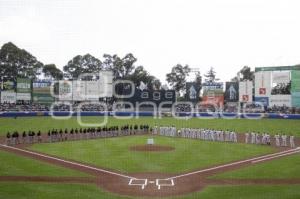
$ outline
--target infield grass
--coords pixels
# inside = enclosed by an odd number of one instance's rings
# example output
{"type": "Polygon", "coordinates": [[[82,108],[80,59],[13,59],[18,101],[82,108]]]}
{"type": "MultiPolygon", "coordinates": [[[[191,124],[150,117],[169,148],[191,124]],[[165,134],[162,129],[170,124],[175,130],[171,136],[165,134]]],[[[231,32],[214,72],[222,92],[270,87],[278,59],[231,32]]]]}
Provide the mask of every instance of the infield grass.
{"type": "Polygon", "coordinates": [[[147,138],[152,136],[145,135],[143,136],[131,136],[92,140],[75,141],[59,143],[55,143],[35,144],[29,148],[33,150],[57,156],[91,164],[104,168],[108,168],[118,171],[131,173],[142,172],[153,172],[174,173],[185,172],[224,163],[273,152],[274,148],[266,146],[248,145],[236,143],[227,143],[213,142],[189,139],[177,138],[171,138],[159,136],[154,137],[155,144],[175,147],[175,151],[161,152],[145,152],[129,151],[130,146],[141,145],[146,144],[147,138]]]}

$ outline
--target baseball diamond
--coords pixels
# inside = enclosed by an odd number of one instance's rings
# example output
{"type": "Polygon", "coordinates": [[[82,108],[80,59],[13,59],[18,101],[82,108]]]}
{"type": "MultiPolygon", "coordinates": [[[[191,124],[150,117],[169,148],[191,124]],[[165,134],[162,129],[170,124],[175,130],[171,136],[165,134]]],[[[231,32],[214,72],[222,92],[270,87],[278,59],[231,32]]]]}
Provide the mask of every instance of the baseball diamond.
{"type": "Polygon", "coordinates": [[[0,0],[0,199],[252,199],[300,199],[300,25],[299,0],[160,0],[0,0]]]}
{"type": "MultiPolygon", "coordinates": [[[[156,125],[151,126],[153,118],[142,119],[143,123],[148,120],[148,124],[138,125],[136,129],[127,125],[98,128],[81,128],[74,127],[66,128],[62,134],[54,131],[49,133],[43,132],[39,135],[32,136],[32,139],[9,140],[2,135],[0,151],[13,155],[15,159],[24,158],[28,161],[36,161],[46,164],[42,167],[54,167],[75,171],[71,176],[51,176],[51,173],[34,175],[26,172],[20,175],[13,170],[5,173],[4,166],[0,171],[0,187],[8,183],[27,182],[31,184],[47,183],[68,186],[74,184],[99,187],[99,196],[111,193],[110,198],[145,197],[160,197],[167,198],[172,197],[189,198],[191,194],[200,196],[211,187],[234,187],[238,186],[251,189],[255,186],[278,186],[283,188],[288,185],[296,186],[300,184],[300,177],[297,167],[284,173],[280,170],[299,162],[300,140],[296,134],[293,145],[288,144],[284,145],[284,141],[280,138],[280,143],[278,147],[275,132],[271,132],[265,135],[265,141],[262,134],[258,143],[251,143],[251,134],[225,130],[214,130],[207,128],[201,128],[201,124],[192,124],[193,128],[189,128],[183,122],[176,126],[165,125],[161,126],[156,125]],[[247,177],[235,177],[235,171],[241,176],[257,167],[261,168],[247,177]],[[276,171],[278,176],[272,173],[262,178],[264,170],[276,171]],[[273,168],[272,164],[279,165],[278,171],[273,168]],[[147,144],[149,138],[153,139],[153,144],[147,144]],[[284,161],[281,167],[279,161],[284,161]]],[[[28,120],[35,121],[30,118],[18,118],[20,126],[28,120]]],[[[286,120],[265,120],[265,122],[278,122],[284,124],[286,120]]],[[[117,119],[109,118],[112,123],[117,123],[117,119]]],[[[217,125],[223,119],[218,119],[213,122],[217,125]]],[[[36,122],[37,126],[43,127],[42,122],[36,122]]],[[[11,164],[2,157],[4,163],[11,164]]],[[[32,174],[39,170],[39,166],[35,166],[36,170],[32,174]]],[[[16,119],[4,119],[9,122],[16,119]]],[[[229,119],[227,123],[236,122],[229,119]]],[[[131,121],[134,127],[136,121],[131,121]]],[[[20,164],[18,170],[23,170],[20,164]]],[[[49,118],[44,121],[53,120],[49,118]]],[[[17,129],[17,126],[11,127],[17,129]]]]}

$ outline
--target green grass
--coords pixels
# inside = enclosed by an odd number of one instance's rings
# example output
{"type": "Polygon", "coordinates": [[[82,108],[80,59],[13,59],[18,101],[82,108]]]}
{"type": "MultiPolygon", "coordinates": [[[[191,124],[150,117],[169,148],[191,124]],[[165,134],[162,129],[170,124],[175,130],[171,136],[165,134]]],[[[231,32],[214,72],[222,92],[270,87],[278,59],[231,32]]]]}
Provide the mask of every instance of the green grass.
{"type": "Polygon", "coordinates": [[[207,142],[204,141],[178,138],[170,138],[158,136],[154,138],[156,144],[176,147],[174,151],[162,152],[135,152],[129,150],[129,147],[135,145],[146,144],[146,141],[149,136],[128,136],[126,137],[122,137],[103,139],[79,141],[59,143],[36,144],[30,147],[30,149],[45,153],[92,164],[105,168],[109,168],[124,172],[160,172],[175,173],[194,170],[218,164],[220,164],[249,157],[260,154],[265,154],[274,151],[272,147],[229,143],[207,142]]]}
{"type": "Polygon", "coordinates": [[[214,176],[213,178],[220,178],[247,179],[281,179],[296,178],[300,178],[300,158],[299,154],[298,154],[287,157],[281,157],[283,158],[273,160],[270,162],[263,163],[247,167],[234,171],[228,172],[214,176]]]}
{"type": "MultiPolygon", "coordinates": [[[[92,199],[96,198],[107,199],[128,199],[133,197],[118,196],[114,194],[105,192],[99,189],[94,185],[68,184],[50,184],[42,183],[38,184],[30,183],[6,183],[0,182],[0,191],[1,189],[0,199],[54,199],[92,199]]],[[[218,198],[227,199],[296,199],[300,198],[300,185],[278,186],[211,186],[206,188],[200,192],[196,192],[185,196],[171,197],[174,199],[220,199],[218,198]]],[[[170,197],[165,199],[171,199],[170,197]]]]}
{"type": "Polygon", "coordinates": [[[34,183],[6,183],[0,182],[0,199],[59,199],[93,199],[97,198],[110,199],[118,199],[122,198],[124,199],[127,197],[121,197],[102,191],[96,187],[96,185],[71,184],[56,184],[38,183],[40,184],[34,183]]]}
{"type": "MultiPolygon", "coordinates": [[[[201,119],[195,118],[188,120],[182,120],[176,119],[169,117],[165,117],[162,119],[154,119],[151,117],[141,117],[137,119],[117,119],[113,117],[109,117],[108,121],[108,125],[140,124],[159,125],[174,125],[179,128],[180,127],[210,128],[215,129],[229,129],[234,130],[238,132],[252,131],[269,132],[273,134],[278,133],[284,132],[288,134],[292,134],[300,136],[300,120],[269,119],[252,120],[250,119],[201,119]]],[[[80,127],[75,117],[67,120],[55,120],[50,117],[20,117],[16,119],[12,118],[0,118],[0,135],[5,135],[8,131],[12,131],[16,130],[20,131],[27,130],[40,130],[46,132],[53,128],[65,128],[80,127]]],[[[96,124],[104,121],[103,117],[98,117],[82,117],[82,120],[87,123],[91,123],[96,124]]]]}
{"type": "Polygon", "coordinates": [[[246,186],[210,186],[206,188],[201,192],[191,194],[187,196],[182,197],[182,199],[220,199],[300,199],[300,185],[284,185],[286,186],[280,185],[281,186],[275,185],[270,186],[260,185],[261,186],[255,185],[248,185],[246,186]]]}
{"type": "Polygon", "coordinates": [[[4,151],[0,151],[0,176],[80,176],[78,177],[84,176],[88,176],[86,174],[68,169],[61,167],[44,163],[39,161],[35,160],[25,157],[20,156],[10,153],[4,151]]]}

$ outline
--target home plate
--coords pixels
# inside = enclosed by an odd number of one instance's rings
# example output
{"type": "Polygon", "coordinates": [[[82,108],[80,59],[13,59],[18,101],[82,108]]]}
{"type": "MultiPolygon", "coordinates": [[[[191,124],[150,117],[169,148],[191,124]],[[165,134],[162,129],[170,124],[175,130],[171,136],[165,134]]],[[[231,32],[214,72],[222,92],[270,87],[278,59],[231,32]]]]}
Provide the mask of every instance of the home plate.
{"type": "Polygon", "coordinates": [[[174,180],[172,179],[156,179],[156,187],[157,185],[159,190],[162,188],[160,187],[167,186],[174,186],[174,180]]]}
{"type": "Polygon", "coordinates": [[[137,179],[133,178],[132,180],[131,178],[128,184],[130,186],[140,186],[142,190],[143,189],[145,188],[146,185],[147,187],[148,180],[146,179],[137,179]]]}

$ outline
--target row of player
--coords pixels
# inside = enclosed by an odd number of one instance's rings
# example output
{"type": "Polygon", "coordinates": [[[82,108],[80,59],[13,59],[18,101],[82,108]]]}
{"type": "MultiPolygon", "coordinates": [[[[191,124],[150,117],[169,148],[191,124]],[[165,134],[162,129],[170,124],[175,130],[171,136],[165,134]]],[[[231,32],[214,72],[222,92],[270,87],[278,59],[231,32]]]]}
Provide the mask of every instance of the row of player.
{"type": "MultiPolygon", "coordinates": [[[[119,136],[132,135],[147,133],[153,130],[147,125],[125,125],[120,127],[118,126],[91,128],[76,128],[61,130],[53,129],[48,131],[46,140],[43,141],[47,142],[57,142],[71,140],[93,139],[98,138],[102,138],[119,136]]],[[[21,135],[17,130],[11,134],[9,131],[6,136],[6,144],[8,145],[27,144],[38,143],[42,142],[42,134],[40,130],[36,133],[33,131],[24,131],[21,135]]]]}
{"type": "MultiPolygon", "coordinates": [[[[153,134],[156,134],[164,136],[179,137],[187,138],[200,139],[209,141],[232,142],[238,142],[238,135],[236,132],[227,130],[226,131],[207,129],[182,128],[177,131],[176,127],[161,127],[155,126],[153,129],[153,134]]],[[[267,133],[261,133],[263,134],[253,132],[251,133],[245,133],[245,144],[254,144],[271,145],[271,136],[267,133]]],[[[288,147],[288,139],[289,141],[289,145],[292,149],[296,147],[295,143],[295,139],[293,135],[289,136],[284,134],[282,135],[276,134],[274,137],[276,147],[288,147]]]]}
{"type": "MultiPolygon", "coordinates": [[[[250,132],[252,133],[245,133],[245,143],[258,144],[268,144],[270,145],[272,137],[267,133],[265,133],[259,134],[261,133],[250,132]]],[[[293,135],[289,136],[282,134],[283,135],[276,134],[274,137],[275,141],[275,145],[278,147],[282,146],[283,147],[287,147],[288,145],[287,143],[289,139],[289,144],[291,148],[295,148],[295,139],[293,135]]]]}
{"type": "Polygon", "coordinates": [[[175,127],[159,127],[155,126],[153,129],[153,134],[158,134],[164,136],[180,137],[187,138],[200,139],[209,141],[232,142],[238,142],[237,137],[237,133],[232,131],[223,131],[219,130],[203,129],[183,128],[177,131],[175,127]]]}
{"type": "MultiPolygon", "coordinates": [[[[120,127],[116,126],[99,128],[80,128],[60,130],[54,129],[52,131],[48,131],[48,135],[47,142],[54,142],[70,140],[74,140],[89,139],[111,137],[115,136],[136,135],[134,134],[153,132],[153,134],[158,134],[163,136],[167,136],[199,139],[211,141],[232,142],[237,142],[238,140],[237,133],[230,131],[226,131],[206,129],[202,129],[182,128],[177,131],[176,127],[160,127],[156,126],[152,129],[147,125],[125,125],[120,127]]],[[[30,144],[38,142],[42,142],[42,135],[40,130],[36,133],[33,131],[24,131],[21,135],[16,131],[12,133],[8,132],[6,138],[6,145],[14,145],[22,143],[25,144],[30,144]]],[[[262,134],[253,132],[251,133],[245,133],[245,143],[258,144],[264,144],[271,145],[271,136],[267,133],[262,134]]],[[[279,147],[280,146],[285,147],[289,146],[287,143],[289,139],[289,145],[292,149],[296,147],[295,145],[294,136],[280,135],[276,134],[274,137],[276,146],[279,147]]]]}

